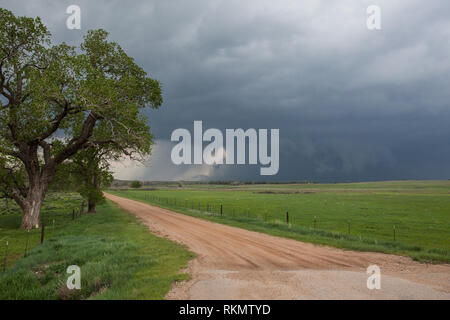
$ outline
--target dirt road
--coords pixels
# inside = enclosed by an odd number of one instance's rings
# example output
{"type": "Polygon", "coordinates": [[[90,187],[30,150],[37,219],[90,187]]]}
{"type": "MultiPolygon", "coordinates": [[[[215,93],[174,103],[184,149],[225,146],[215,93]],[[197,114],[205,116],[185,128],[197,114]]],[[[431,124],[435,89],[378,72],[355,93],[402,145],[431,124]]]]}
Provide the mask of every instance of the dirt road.
{"type": "Polygon", "coordinates": [[[315,245],[254,232],[207,221],[128,199],[106,194],[107,198],[141,219],[154,233],[184,244],[197,255],[188,268],[192,280],[175,285],[166,298],[173,299],[450,299],[450,265],[432,265],[417,263],[406,257],[376,253],[356,252],[315,245]],[[378,265],[381,270],[381,290],[368,290],[366,268],[371,265],[378,265]]]}

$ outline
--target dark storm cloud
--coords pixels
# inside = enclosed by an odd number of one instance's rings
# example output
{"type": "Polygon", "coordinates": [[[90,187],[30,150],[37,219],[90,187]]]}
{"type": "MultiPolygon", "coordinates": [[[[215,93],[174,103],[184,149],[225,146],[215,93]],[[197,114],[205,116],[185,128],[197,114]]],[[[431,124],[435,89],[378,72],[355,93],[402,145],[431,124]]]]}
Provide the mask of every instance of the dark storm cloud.
{"type": "Polygon", "coordinates": [[[150,168],[129,166],[118,170],[119,177],[165,179],[261,179],[258,166],[173,166],[170,161],[170,133],[178,127],[192,130],[193,120],[203,120],[204,128],[280,128],[280,171],[276,177],[262,177],[280,180],[311,180],[330,181],[417,178],[450,178],[450,113],[448,85],[450,81],[450,4],[447,0],[422,2],[417,0],[397,1],[225,1],[16,1],[2,1],[2,6],[22,15],[40,16],[50,29],[56,42],[63,41],[77,45],[86,31],[92,28],[105,28],[150,75],[160,80],[163,86],[165,102],[161,110],[148,112],[150,124],[158,140],[150,168]],[[82,31],[67,30],[65,26],[65,8],[71,4],[79,4],[82,10],[82,31]],[[382,31],[369,31],[366,27],[366,7],[375,3],[382,8],[382,31]]]}

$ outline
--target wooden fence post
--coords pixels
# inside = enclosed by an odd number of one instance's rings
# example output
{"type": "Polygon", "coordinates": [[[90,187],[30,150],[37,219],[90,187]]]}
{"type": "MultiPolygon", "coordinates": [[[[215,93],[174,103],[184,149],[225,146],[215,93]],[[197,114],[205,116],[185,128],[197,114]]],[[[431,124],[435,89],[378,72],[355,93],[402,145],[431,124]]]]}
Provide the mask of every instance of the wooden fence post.
{"type": "Polygon", "coordinates": [[[42,223],[41,234],[41,243],[40,241],[41,245],[44,241],[45,231],[45,225],[46,224],[42,223]]]}
{"type": "Polygon", "coordinates": [[[3,268],[3,272],[5,271],[6,267],[7,258],[8,250],[8,241],[6,241],[5,255],[4,259],[3,268]]]}
{"type": "Polygon", "coordinates": [[[85,201],[84,200],[81,204],[80,213],[80,218],[81,216],[84,212],[85,205],[85,201]]]}
{"type": "Polygon", "coordinates": [[[27,256],[27,252],[29,240],[29,233],[30,229],[27,229],[27,233],[26,244],[24,256],[25,257],[27,256]]]}
{"type": "Polygon", "coordinates": [[[220,214],[222,217],[223,213],[223,206],[221,203],[220,208],[220,214]]]}
{"type": "Polygon", "coordinates": [[[289,226],[289,214],[287,210],[286,215],[286,222],[289,226]]]}

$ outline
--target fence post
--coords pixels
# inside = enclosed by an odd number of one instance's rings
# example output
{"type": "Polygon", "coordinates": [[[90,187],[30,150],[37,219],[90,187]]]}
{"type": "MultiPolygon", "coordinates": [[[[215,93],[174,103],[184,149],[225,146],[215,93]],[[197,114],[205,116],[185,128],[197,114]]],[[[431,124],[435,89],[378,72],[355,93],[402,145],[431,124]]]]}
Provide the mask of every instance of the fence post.
{"type": "Polygon", "coordinates": [[[393,231],[394,241],[396,241],[396,229],[395,224],[393,227],[393,231]]]}
{"type": "Polygon", "coordinates": [[[316,216],[314,216],[314,231],[316,228],[316,216]]]}
{"type": "Polygon", "coordinates": [[[80,213],[80,218],[81,216],[84,212],[85,203],[84,200],[81,204],[80,213]]]}
{"type": "Polygon", "coordinates": [[[41,245],[44,241],[45,231],[45,225],[46,224],[42,223],[41,234],[41,245]]]}
{"type": "Polygon", "coordinates": [[[26,244],[24,256],[25,258],[27,255],[27,251],[29,240],[29,233],[30,229],[27,229],[27,233],[26,244]]]}
{"type": "Polygon", "coordinates": [[[7,258],[8,250],[8,241],[6,241],[6,245],[5,254],[3,265],[3,272],[5,271],[6,267],[7,258]]]}
{"type": "Polygon", "coordinates": [[[286,213],[286,222],[289,226],[289,214],[287,210],[286,213]]]}
{"type": "Polygon", "coordinates": [[[221,203],[220,208],[220,214],[222,217],[223,213],[223,206],[221,203]]]}
{"type": "Polygon", "coordinates": [[[350,222],[348,219],[348,234],[350,234],[350,222]]]}
{"type": "Polygon", "coordinates": [[[75,209],[73,209],[72,214],[72,220],[76,219],[75,218],[75,209]]]}

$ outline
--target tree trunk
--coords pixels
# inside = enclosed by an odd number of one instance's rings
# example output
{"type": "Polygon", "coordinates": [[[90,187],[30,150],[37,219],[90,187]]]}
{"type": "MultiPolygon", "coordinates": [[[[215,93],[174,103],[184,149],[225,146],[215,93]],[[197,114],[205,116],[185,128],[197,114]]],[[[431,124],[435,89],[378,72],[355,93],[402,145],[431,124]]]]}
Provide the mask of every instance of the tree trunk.
{"type": "Polygon", "coordinates": [[[40,218],[41,214],[41,209],[45,195],[46,191],[46,185],[38,184],[31,187],[30,188],[27,196],[24,200],[22,206],[23,212],[23,216],[21,226],[22,229],[28,229],[39,228],[41,224],[40,218]]]}
{"type": "Polygon", "coordinates": [[[28,170],[29,184],[26,197],[22,198],[20,197],[15,199],[23,211],[23,216],[21,226],[22,229],[28,229],[39,228],[41,224],[41,209],[49,184],[55,173],[55,167],[48,167],[41,172],[36,168],[31,168],[35,170],[28,170]]]}
{"type": "MultiPolygon", "coordinates": [[[[98,201],[98,200],[95,195],[89,198],[88,199],[88,213],[96,213],[96,205],[98,201]]],[[[99,189],[98,176],[98,174],[96,170],[93,172],[92,183],[93,186],[96,190],[99,189]]],[[[98,167],[98,161],[96,164],[96,167],[98,167]]],[[[89,182],[88,180],[88,184],[89,186],[89,182]]]]}
{"type": "Polygon", "coordinates": [[[96,202],[92,199],[88,199],[88,213],[96,213],[96,202]]]}

